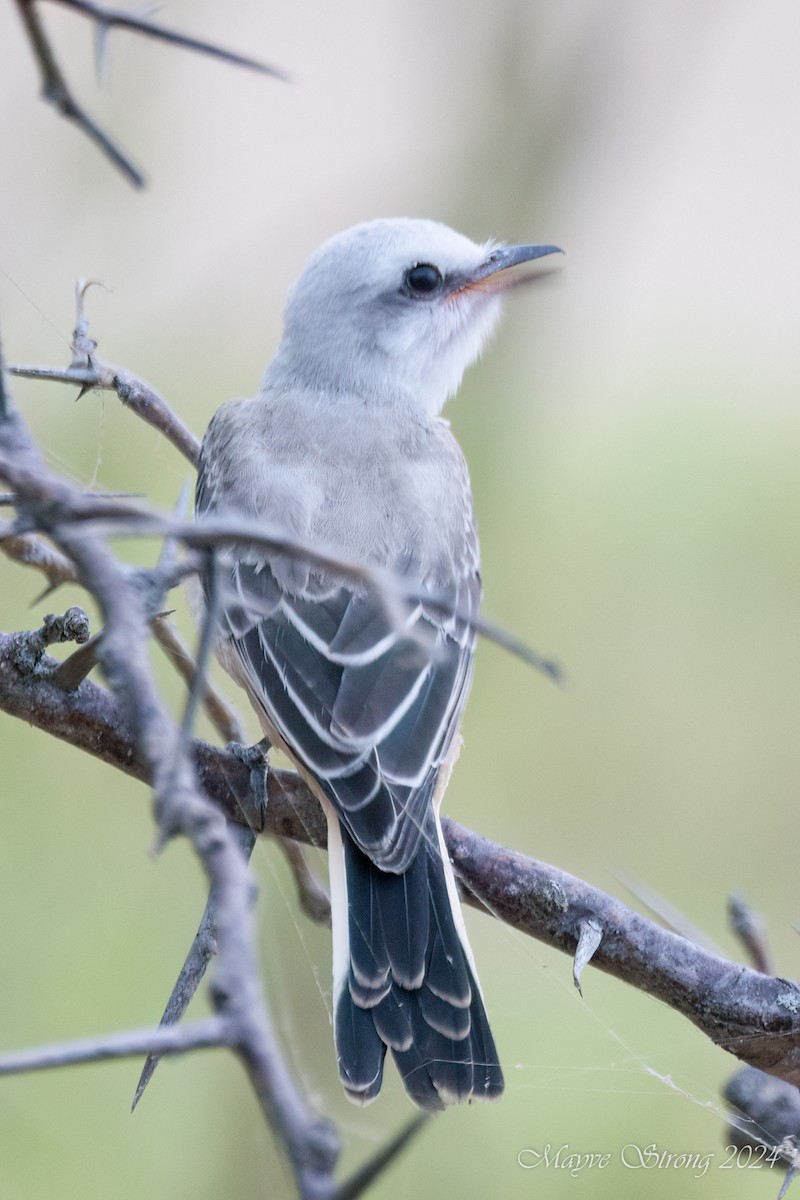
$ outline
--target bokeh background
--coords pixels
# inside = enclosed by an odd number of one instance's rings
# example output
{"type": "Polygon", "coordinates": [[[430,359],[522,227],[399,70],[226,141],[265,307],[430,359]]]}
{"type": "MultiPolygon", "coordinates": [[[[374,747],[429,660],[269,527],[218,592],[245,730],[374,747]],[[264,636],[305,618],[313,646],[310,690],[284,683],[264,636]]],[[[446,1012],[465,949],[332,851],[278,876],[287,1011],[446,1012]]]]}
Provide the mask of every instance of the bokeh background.
{"type": "MultiPolygon", "coordinates": [[[[0,301],[5,349],[10,362],[67,362],[75,279],[97,278],[88,309],[101,354],[150,380],[199,434],[222,400],[252,393],[279,336],[282,298],[306,256],[325,235],[373,215],[432,215],[475,237],[556,241],[569,252],[561,276],[514,297],[501,333],[448,412],[471,465],[484,551],[487,614],[563,663],[569,681],[559,689],[495,647],[484,643],[448,810],[470,826],[628,899],[621,877],[633,875],[668,898],[731,955],[740,953],[725,928],[726,895],[740,889],[764,916],[780,973],[798,974],[795,814],[800,758],[800,476],[800,220],[800,13],[792,0],[569,0],[496,0],[490,5],[431,0],[246,3],[174,0],[158,14],[165,23],[277,63],[293,76],[289,86],[124,34],[112,34],[107,85],[97,90],[89,24],[55,6],[45,16],[77,93],[148,171],[150,189],[136,195],[77,133],[37,99],[37,74],[12,4],[0,4],[0,301]]],[[[780,1180],[766,1170],[725,1169],[725,1113],[718,1091],[737,1063],[666,1008],[589,968],[580,1000],[566,958],[470,912],[468,922],[509,1084],[502,1104],[451,1112],[434,1123],[374,1190],[375,1197],[482,1195],[768,1197],[780,1180]],[[518,1154],[548,1146],[612,1156],[604,1171],[522,1170],[518,1154]],[[706,1173],[624,1166],[652,1144],[662,1153],[711,1155],[706,1173]]],[[[155,859],[147,790],[9,718],[0,718],[0,1046],[5,1049],[149,1024],[158,1017],[203,906],[203,881],[187,847],[177,844],[155,859]]],[[[0,1195],[18,1200],[102,1196],[289,1198],[292,1185],[236,1064],[222,1051],[164,1063],[135,1117],[128,1112],[139,1064],[128,1062],[0,1081],[0,1195]]],[[[392,1071],[379,1102],[364,1113],[347,1105],[337,1085],[330,1033],[329,937],[299,916],[281,859],[269,845],[257,849],[263,962],[275,1014],[293,1062],[320,1111],[339,1121],[347,1143],[341,1167],[351,1170],[406,1120],[410,1110],[392,1071]]],[[[51,462],[73,479],[173,504],[188,472],[173,450],[109,397],[17,382],[14,392],[51,462]]],[[[42,581],[0,562],[0,628],[24,628],[82,598],[76,591],[29,607],[42,581]]],[[[153,561],[153,546],[125,547],[138,561],[153,561]]],[[[173,705],[181,691],[159,663],[173,705]]]]}

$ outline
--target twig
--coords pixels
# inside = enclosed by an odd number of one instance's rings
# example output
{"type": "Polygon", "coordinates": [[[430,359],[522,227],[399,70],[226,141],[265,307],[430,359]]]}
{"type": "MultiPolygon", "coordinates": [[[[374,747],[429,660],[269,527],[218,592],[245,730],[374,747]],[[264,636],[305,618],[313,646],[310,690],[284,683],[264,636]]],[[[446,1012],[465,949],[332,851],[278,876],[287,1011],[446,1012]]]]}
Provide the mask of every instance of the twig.
{"type": "MultiPolygon", "coordinates": [[[[77,582],[77,574],[72,561],[37,534],[0,537],[0,549],[10,560],[39,569],[46,576],[49,586],[34,604],[62,584],[77,582]]],[[[175,624],[164,613],[159,613],[151,620],[151,631],[181,679],[189,686],[195,675],[195,663],[175,624]]],[[[237,714],[213,682],[207,679],[202,697],[203,707],[212,723],[220,732],[225,741],[245,742],[246,734],[237,714]]],[[[93,640],[59,666],[53,681],[65,691],[71,691],[85,677],[95,664],[97,643],[93,640]]]]}
{"type": "MultiPolygon", "coordinates": [[[[189,687],[196,674],[196,664],[176,625],[167,616],[158,616],[151,623],[152,634],[181,678],[189,687]]],[[[245,743],[246,735],[239,716],[223,695],[210,680],[206,678],[202,701],[203,707],[209,719],[225,741],[245,743]]]]}
{"type": "Polygon", "coordinates": [[[186,49],[213,57],[229,64],[241,67],[288,82],[288,76],[280,69],[244,55],[224,49],[212,43],[183,34],[156,24],[132,13],[96,3],[91,0],[50,0],[92,19],[100,26],[110,28],[121,28],[186,49]]]}
{"type": "MultiPolygon", "coordinates": [[[[212,886],[199,928],[162,1016],[162,1024],[177,1023],[186,1010],[216,949],[219,899],[216,887],[212,886]]],[[[207,552],[206,574],[208,581],[199,645],[181,726],[182,731],[187,738],[192,731],[198,705],[205,694],[207,668],[218,623],[221,598],[220,569],[216,553],[212,550],[207,552]]],[[[320,910],[320,903],[326,904],[329,917],[329,904],[320,887],[312,889],[313,878],[300,847],[290,850],[284,845],[284,852],[295,875],[301,899],[316,915],[320,910]]],[[[267,802],[267,758],[260,746],[251,749],[245,757],[238,753],[263,779],[258,790],[253,783],[252,790],[257,796],[258,823],[255,828],[262,829],[267,802]]],[[[145,1062],[133,1101],[133,1109],[137,1105],[158,1065],[159,1055],[150,1054],[145,1062]]],[[[234,827],[233,831],[245,860],[249,861],[256,839],[255,830],[234,827]]],[[[172,539],[165,543],[161,561],[165,562],[172,539]]]]}
{"type": "MultiPolygon", "coordinates": [[[[356,563],[342,558],[336,551],[307,542],[243,517],[217,517],[189,523],[141,506],[134,507],[122,501],[95,501],[84,503],[76,497],[71,518],[94,535],[124,537],[158,536],[176,538],[191,548],[225,547],[232,543],[243,543],[272,552],[279,552],[335,571],[346,579],[380,589],[389,605],[399,600],[419,602],[462,620],[483,636],[558,683],[563,677],[560,667],[514,636],[478,615],[453,604],[451,600],[432,595],[414,581],[398,576],[385,568],[356,563]]],[[[0,545],[5,536],[0,529],[0,545]]]]}
{"type": "MultiPolygon", "coordinates": [[[[16,636],[0,632],[0,710],[84,751],[141,782],[152,783],[152,774],[132,736],[130,723],[119,700],[106,688],[86,679],[74,693],[66,694],[54,686],[51,679],[61,664],[45,654],[33,675],[20,670],[15,649],[16,636]]],[[[255,813],[248,805],[251,773],[235,755],[198,739],[191,746],[202,789],[233,823],[250,826],[255,823],[255,813]]],[[[270,771],[267,830],[276,836],[294,837],[315,846],[326,846],[326,827],[320,808],[294,772],[274,768],[270,771]]]]}
{"type": "MultiPolygon", "coordinates": [[[[118,499],[122,498],[133,499],[139,499],[143,498],[143,493],[123,492],[99,492],[87,491],[82,494],[89,496],[95,495],[102,499],[118,499]]],[[[0,506],[14,506],[16,498],[13,493],[0,493],[0,506]]]]}
{"type": "MultiPolygon", "coordinates": [[[[310,920],[327,925],[330,921],[330,901],[327,892],[308,862],[304,849],[295,842],[277,838],[277,842],[293,874],[301,907],[310,920]]],[[[246,732],[237,713],[211,681],[206,677],[202,700],[206,715],[225,742],[245,744],[246,732]]],[[[196,663],[173,622],[163,616],[152,621],[151,627],[156,639],[181,677],[189,686],[196,675],[196,663]]]]}
{"type": "Polygon", "coordinates": [[[41,72],[43,98],[54,106],[61,115],[75,124],[135,188],[145,187],[145,177],[125,153],[95,121],[73,96],[59,65],[32,0],[15,0],[41,72]]]}
{"type": "Polygon", "coordinates": [[[122,402],[144,421],[162,433],[196,469],[201,444],[158,392],[143,380],[125,369],[103,361],[96,356],[97,342],[89,335],[89,323],[84,304],[88,291],[98,281],[79,278],[75,290],[76,315],[71,347],[72,359],[68,368],[55,368],[43,366],[12,365],[7,368],[10,374],[25,378],[76,384],[80,387],[79,396],[94,388],[114,391],[122,402]]]}
{"type": "Polygon", "coordinates": [[[223,1017],[215,1016],[200,1022],[178,1028],[163,1028],[131,1031],[100,1037],[36,1047],[30,1050],[0,1055],[0,1076],[27,1073],[35,1071],[136,1056],[156,1052],[160,1055],[179,1054],[195,1049],[230,1045],[234,1029],[223,1017]]]}
{"type": "MultiPolygon", "coordinates": [[[[212,881],[203,917],[161,1018],[160,1026],[175,1024],[181,1019],[205,974],[207,967],[217,948],[217,936],[221,898],[217,884],[212,881]]],[[[212,550],[209,554],[208,572],[210,579],[210,593],[203,620],[196,667],[189,689],[180,728],[185,740],[190,737],[200,699],[204,693],[206,669],[211,652],[218,616],[219,591],[216,559],[212,550]]],[[[132,1103],[132,1111],[136,1108],[160,1061],[159,1054],[150,1053],[145,1061],[132,1103]]],[[[255,832],[249,828],[231,826],[230,832],[237,843],[245,861],[249,863],[256,838],[255,832]]],[[[162,562],[169,553],[171,542],[167,542],[162,553],[162,562]]]]}
{"type": "MultiPolygon", "coordinates": [[[[36,533],[0,538],[0,549],[8,558],[21,564],[31,566],[43,572],[49,584],[46,594],[62,584],[77,582],[77,574],[71,561],[36,533]]],[[[156,640],[180,677],[188,687],[195,676],[195,663],[191,653],[174,623],[164,614],[159,613],[151,620],[151,629],[156,640]]],[[[243,725],[235,711],[212,681],[207,679],[202,699],[202,703],[207,716],[226,742],[231,741],[244,743],[246,736],[243,725]]],[[[73,687],[72,677],[63,670],[61,686],[68,691],[73,687]]],[[[62,665],[62,669],[78,656],[74,655],[62,665]]],[[[81,668],[81,679],[88,673],[81,668]]],[[[122,498],[122,493],[113,498],[122,498]]]]}
{"type": "MultiPolygon", "coordinates": [[[[33,0],[16,0],[18,10],[40,70],[43,98],[54,106],[61,115],[75,124],[135,188],[145,187],[145,178],[129,157],[76,100],[65,78],[33,0]]],[[[210,43],[186,36],[120,10],[109,8],[87,0],[56,0],[61,4],[94,20],[101,29],[120,27],[201,53],[210,55],[232,64],[285,80],[285,75],[275,68],[242,55],[227,51],[210,43]]]]}
{"type": "Polygon", "coordinates": [[[198,440],[169,407],[160,395],[144,381],[122,368],[93,358],[92,365],[72,365],[67,368],[56,368],[28,365],[9,365],[8,373],[17,377],[76,384],[86,391],[96,388],[116,392],[120,400],[143,420],[163,434],[194,467],[197,463],[200,445],[198,440]]]}
{"type": "Polygon", "coordinates": [[[476,614],[424,589],[419,582],[395,575],[391,570],[346,559],[333,549],[308,542],[245,517],[209,517],[194,523],[182,522],[170,516],[142,506],[134,507],[122,501],[107,501],[104,506],[75,504],[71,519],[82,524],[95,535],[122,537],[160,536],[177,538],[187,546],[197,549],[214,548],[224,549],[233,543],[243,543],[273,553],[281,553],[333,571],[350,581],[371,586],[381,591],[388,606],[399,601],[424,602],[426,606],[462,620],[486,639],[492,641],[556,682],[560,682],[563,677],[560,667],[517,638],[476,614]]]}

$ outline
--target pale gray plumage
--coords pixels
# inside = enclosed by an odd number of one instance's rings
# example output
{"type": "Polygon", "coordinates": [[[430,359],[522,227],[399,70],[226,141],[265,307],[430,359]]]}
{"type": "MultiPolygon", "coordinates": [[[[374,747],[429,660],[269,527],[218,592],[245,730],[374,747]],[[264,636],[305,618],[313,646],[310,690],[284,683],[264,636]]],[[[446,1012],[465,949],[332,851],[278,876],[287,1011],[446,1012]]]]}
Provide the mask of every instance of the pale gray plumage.
{"type": "Polygon", "coordinates": [[[385,219],[358,226],[328,241],[314,254],[287,298],[284,336],[256,398],[227,404],[215,415],[204,438],[197,490],[197,513],[240,513],[357,563],[389,569],[423,599],[401,599],[286,554],[268,557],[239,546],[224,591],[219,657],[247,691],[269,736],[289,753],[322,801],[328,817],[334,944],[335,1031],[341,1077],[350,1097],[365,1103],[380,1090],[385,1049],[391,1048],[411,1097],[429,1110],[472,1097],[498,1097],[503,1078],[480,994],[439,824],[439,804],[458,745],[458,728],[470,685],[475,637],[470,621],[480,602],[479,557],[467,466],[440,410],[491,333],[499,313],[498,271],[554,251],[555,247],[481,247],[436,222],[385,219]],[[450,614],[424,596],[451,604],[450,614]]]}

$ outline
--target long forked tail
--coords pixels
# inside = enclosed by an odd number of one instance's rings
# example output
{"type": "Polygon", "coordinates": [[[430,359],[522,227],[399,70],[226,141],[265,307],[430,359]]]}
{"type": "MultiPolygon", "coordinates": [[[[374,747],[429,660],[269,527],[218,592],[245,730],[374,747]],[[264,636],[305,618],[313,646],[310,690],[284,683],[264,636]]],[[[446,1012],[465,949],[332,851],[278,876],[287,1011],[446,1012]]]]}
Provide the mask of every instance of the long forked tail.
{"type": "Polygon", "coordinates": [[[334,949],[334,1028],[340,1075],[349,1098],[364,1105],[380,1092],[387,1046],[393,1055],[409,1095],[422,1108],[433,1111],[474,1098],[497,1099],[504,1089],[502,1072],[484,1008],[437,813],[430,810],[416,856],[403,874],[390,874],[376,867],[332,816],[328,824],[334,949]]]}

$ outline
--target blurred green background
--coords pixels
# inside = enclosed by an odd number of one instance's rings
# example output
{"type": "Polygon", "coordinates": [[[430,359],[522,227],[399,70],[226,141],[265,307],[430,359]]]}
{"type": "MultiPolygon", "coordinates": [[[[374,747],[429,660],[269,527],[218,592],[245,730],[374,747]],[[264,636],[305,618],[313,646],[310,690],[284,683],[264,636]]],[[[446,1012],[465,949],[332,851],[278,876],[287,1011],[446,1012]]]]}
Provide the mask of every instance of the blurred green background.
{"type": "MultiPolygon", "coordinates": [[[[54,7],[45,14],[77,92],[148,171],[150,190],[136,195],[79,135],[36,99],[37,75],[12,5],[0,6],[0,316],[9,361],[67,362],[75,279],[99,278],[88,307],[100,354],[150,380],[199,434],[222,400],[252,393],[279,336],[282,298],[309,251],[334,230],[376,215],[431,215],[476,238],[555,241],[569,251],[562,275],[514,298],[498,339],[448,412],[471,465],[483,546],[487,614],[561,662],[569,679],[560,690],[493,646],[481,645],[462,755],[445,807],[465,824],[629,899],[617,876],[628,871],[662,893],[733,956],[739,953],[724,925],[727,893],[739,888],[765,917],[780,973],[797,975],[798,886],[794,844],[800,686],[800,422],[797,317],[800,294],[798,7],[789,1],[498,0],[485,6],[446,0],[343,0],[335,4],[174,1],[157,14],[167,24],[277,63],[294,77],[288,86],[122,34],[111,34],[109,85],[96,89],[88,23],[54,7]]],[[[780,1179],[765,1170],[724,1169],[725,1117],[718,1091],[737,1063],[663,1006],[588,968],[579,999],[566,958],[470,912],[467,918],[509,1086],[502,1104],[450,1112],[428,1129],[374,1192],[374,1196],[571,1196],[774,1196],[780,1179]],[[518,1154],[547,1146],[612,1155],[604,1171],[522,1170],[518,1154]],[[655,1145],[660,1152],[712,1154],[707,1173],[625,1167],[622,1147],[655,1145]]],[[[1,1048],[149,1025],[159,1015],[204,903],[201,873],[182,843],[155,859],[147,790],[7,718],[0,718],[1,1048]]],[[[221,1051],[164,1063],[135,1117],[128,1114],[139,1064],[128,1062],[0,1081],[0,1197],[12,1199],[291,1197],[291,1183],[236,1064],[221,1051]]],[[[329,936],[299,917],[281,858],[267,844],[256,850],[264,973],[290,1057],[319,1110],[341,1123],[351,1170],[410,1115],[393,1071],[378,1102],[364,1113],[346,1104],[336,1081],[330,1027],[329,936]]],[[[15,395],[53,465],[73,479],[173,504],[188,471],[172,449],[106,395],[74,400],[74,388],[16,383],[15,395]]],[[[29,608],[42,583],[29,572],[1,562],[0,629],[19,629],[82,599],[76,590],[29,608]]],[[[182,693],[158,662],[175,709],[182,693]]],[[[155,545],[124,549],[153,562],[155,545]]]]}

